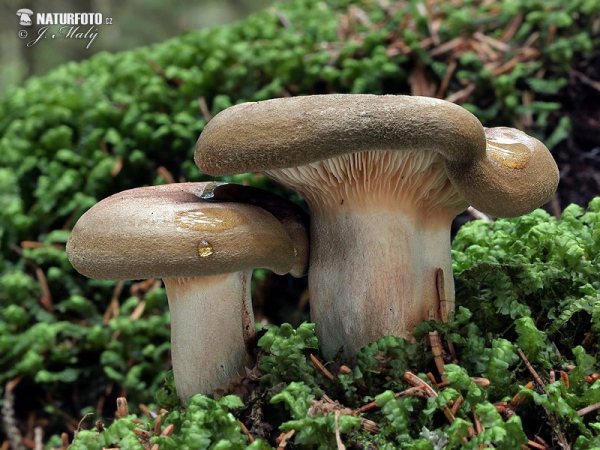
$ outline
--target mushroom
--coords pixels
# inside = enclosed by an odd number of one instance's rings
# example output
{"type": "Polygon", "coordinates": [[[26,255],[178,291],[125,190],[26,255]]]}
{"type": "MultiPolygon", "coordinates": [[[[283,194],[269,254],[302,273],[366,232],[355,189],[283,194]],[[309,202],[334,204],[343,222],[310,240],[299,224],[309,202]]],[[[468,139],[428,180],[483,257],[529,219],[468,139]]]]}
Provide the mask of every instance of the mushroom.
{"type": "Polygon", "coordinates": [[[236,105],[219,113],[207,124],[196,145],[195,162],[205,173],[217,176],[251,171],[262,172],[301,194],[309,205],[311,216],[311,238],[309,277],[311,313],[325,356],[329,359],[341,351],[341,357],[352,358],[361,347],[385,335],[410,338],[413,327],[424,320],[445,318],[455,307],[450,248],[450,228],[453,218],[470,205],[487,214],[506,217],[524,214],[540,206],[554,194],[559,178],[557,167],[550,153],[542,143],[520,131],[508,128],[484,129],[476,117],[463,108],[445,101],[424,97],[333,94],[328,95],[285,98],[236,105]],[[446,296],[437,292],[443,283],[446,296]]]}
{"type": "MultiPolygon", "coordinates": [[[[253,268],[267,268],[278,274],[290,273],[299,277],[305,272],[308,259],[308,237],[299,215],[285,218],[293,224],[293,237],[287,232],[290,227],[259,206],[241,203],[211,203],[198,197],[212,183],[177,183],[165,185],[137,188],[116,194],[97,203],[78,220],[67,243],[68,257],[75,269],[87,277],[114,280],[163,278],[171,315],[172,364],[177,392],[183,402],[196,393],[211,394],[214,388],[225,384],[238,374],[243,374],[244,367],[251,362],[248,346],[254,339],[254,325],[250,292],[250,279],[253,268]]],[[[288,208],[288,201],[271,193],[270,204],[279,204],[282,209],[288,208]]]]}

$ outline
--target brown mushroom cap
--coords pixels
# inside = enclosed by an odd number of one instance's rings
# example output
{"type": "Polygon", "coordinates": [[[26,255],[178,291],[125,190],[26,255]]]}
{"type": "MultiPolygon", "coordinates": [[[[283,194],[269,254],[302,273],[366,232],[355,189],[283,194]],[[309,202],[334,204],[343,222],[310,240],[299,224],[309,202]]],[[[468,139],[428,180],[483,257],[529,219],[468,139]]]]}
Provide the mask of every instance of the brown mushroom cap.
{"type": "Polygon", "coordinates": [[[328,95],[282,98],[233,106],[219,113],[207,124],[196,145],[195,162],[201,170],[213,176],[255,171],[269,171],[300,166],[349,153],[376,150],[409,150],[437,152],[444,157],[448,177],[456,188],[472,206],[484,212],[498,216],[514,216],[533,210],[548,200],[555,190],[558,182],[558,169],[549,151],[538,141],[520,132],[510,136],[505,129],[486,132],[476,117],[460,106],[441,100],[424,97],[333,94],[328,95]]]}
{"type": "Polygon", "coordinates": [[[500,217],[514,217],[529,213],[549,200],[555,192],[559,181],[559,174],[557,166],[550,153],[543,143],[519,130],[505,127],[486,128],[487,152],[484,164],[463,164],[446,161],[446,169],[459,192],[470,201],[471,205],[485,213],[500,217]]]}
{"type": "Polygon", "coordinates": [[[207,183],[178,183],[132,189],[114,195],[99,202],[81,217],[73,229],[67,245],[68,256],[75,269],[88,277],[110,280],[207,276],[235,272],[254,268],[267,268],[278,274],[287,274],[296,262],[296,251],[286,230],[275,217],[258,206],[236,203],[210,203],[196,196],[207,183]]]}
{"type": "Polygon", "coordinates": [[[231,202],[244,203],[259,206],[276,217],[287,231],[296,251],[296,263],[290,271],[291,276],[300,277],[306,274],[309,258],[309,238],[308,234],[309,222],[308,214],[297,205],[276,194],[255,187],[223,182],[208,182],[197,195],[202,199],[211,202],[231,202]]]}

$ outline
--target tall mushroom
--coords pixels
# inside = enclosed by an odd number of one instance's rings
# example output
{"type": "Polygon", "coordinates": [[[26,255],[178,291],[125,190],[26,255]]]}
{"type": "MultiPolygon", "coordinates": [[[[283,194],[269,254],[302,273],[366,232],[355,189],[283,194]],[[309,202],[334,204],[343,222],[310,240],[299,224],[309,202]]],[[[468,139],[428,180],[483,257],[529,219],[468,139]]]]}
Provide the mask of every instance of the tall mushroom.
{"type": "Polygon", "coordinates": [[[450,227],[452,219],[470,205],[494,216],[515,216],[527,213],[547,201],[555,191],[558,181],[558,171],[552,156],[542,143],[520,131],[507,128],[484,129],[477,118],[463,108],[445,101],[422,97],[335,94],[277,99],[236,105],[219,113],[207,124],[196,145],[195,162],[204,172],[216,176],[251,171],[263,172],[299,193],[307,200],[311,213],[311,251],[309,273],[311,312],[326,357],[331,358],[339,351],[350,358],[364,345],[385,335],[409,337],[413,327],[423,320],[437,318],[453,309],[454,298],[450,248],[450,227]],[[446,289],[446,298],[439,301],[435,275],[441,273],[446,289]]]}
{"type": "MultiPolygon", "coordinates": [[[[250,292],[250,279],[253,268],[267,268],[279,274],[303,275],[308,261],[308,237],[300,216],[285,218],[293,223],[293,234],[289,232],[290,227],[259,206],[241,203],[209,203],[199,197],[211,183],[179,183],[133,189],[116,194],[97,203],[78,220],[66,245],[69,259],[76,270],[91,278],[119,280],[151,278],[162,278],[167,292],[171,317],[172,363],[177,391],[183,402],[196,393],[209,394],[217,387],[226,383],[237,374],[242,374],[244,366],[251,361],[247,346],[255,335],[250,292]]],[[[271,194],[270,204],[279,204],[280,209],[289,209],[289,202],[271,194]]]]}

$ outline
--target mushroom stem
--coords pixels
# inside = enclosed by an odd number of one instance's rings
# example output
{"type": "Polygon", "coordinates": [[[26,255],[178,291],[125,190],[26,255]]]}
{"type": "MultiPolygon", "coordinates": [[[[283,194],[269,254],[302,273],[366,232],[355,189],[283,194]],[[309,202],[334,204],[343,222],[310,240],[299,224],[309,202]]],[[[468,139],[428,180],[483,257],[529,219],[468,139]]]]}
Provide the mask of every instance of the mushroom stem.
{"type": "Polygon", "coordinates": [[[406,150],[402,152],[387,151],[354,153],[294,168],[266,172],[269,176],[299,192],[306,199],[311,212],[309,280],[311,319],[315,323],[324,356],[330,360],[340,352],[343,359],[352,359],[361,347],[386,335],[411,338],[412,329],[422,321],[440,318],[440,308],[436,284],[436,270],[442,268],[449,312],[453,303],[453,283],[450,250],[450,231],[452,219],[468,206],[445,175],[442,156],[434,152],[406,150]]]}
{"type": "Polygon", "coordinates": [[[443,269],[447,306],[451,312],[454,303],[453,284],[450,250],[450,223],[453,216],[442,218],[410,216],[400,209],[374,209],[350,210],[341,206],[336,212],[324,214],[322,209],[313,210],[311,233],[313,237],[309,276],[311,307],[311,319],[315,322],[325,358],[334,358],[340,351],[343,359],[353,358],[361,347],[386,335],[392,335],[412,339],[411,330],[423,320],[440,319],[440,306],[436,286],[436,270],[443,269]]]}
{"type": "Polygon", "coordinates": [[[250,293],[251,270],[226,274],[187,278],[165,278],[164,282],[168,298],[172,324],[178,324],[171,329],[172,361],[176,388],[179,396],[183,402],[196,393],[211,394],[215,388],[227,384],[234,376],[244,374],[244,367],[251,364],[251,357],[248,351],[248,344],[252,341],[255,332],[250,293]]]}

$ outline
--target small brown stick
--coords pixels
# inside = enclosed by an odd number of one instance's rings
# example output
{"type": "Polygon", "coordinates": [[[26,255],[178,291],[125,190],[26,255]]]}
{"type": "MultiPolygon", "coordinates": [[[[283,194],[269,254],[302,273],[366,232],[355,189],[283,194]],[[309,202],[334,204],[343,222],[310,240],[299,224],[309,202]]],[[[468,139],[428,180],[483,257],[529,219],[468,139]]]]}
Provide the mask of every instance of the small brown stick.
{"type": "Polygon", "coordinates": [[[69,446],[69,438],[67,433],[65,432],[64,431],[61,435],[61,450],[67,450],[69,446]]]}
{"type": "Polygon", "coordinates": [[[467,100],[470,95],[475,91],[476,87],[475,83],[470,83],[468,86],[446,97],[445,100],[450,102],[461,103],[467,100]]]}
{"type": "Polygon", "coordinates": [[[454,416],[457,414],[464,400],[464,398],[461,394],[461,397],[460,395],[452,406],[451,411],[454,416]]]}
{"type": "Polygon", "coordinates": [[[36,277],[40,286],[42,293],[40,300],[40,304],[50,313],[54,313],[54,309],[51,294],[44,271],[41,268],[37,267],[35,269],[36,277]]]}
{"type": "Polygon", "coordinates": [[[325,366],[319,361],[317,357],[312,354],[310,354],[310,359],[313,364],[317,369],[324,376],[330,380],[334,380],[335,378],[331,372],[325,368],[325,366]]]}
{"type": "Polygon", "coordinates": [[[352,373],[352,369],[349,367],[345,365],[341,365],[339,369],[339,374],[341,374],[346,375],[352,373]]]}
{"type": "MultiPolygon", "coordinates": [[[[519,405],[527,398],[526,396],[520,393],[517,393],[511,400],[508,405],[512,410],[516,410],[519,405]]],[[[535,386],[533,382],[528,382],[524,387],[524,389],[532,390],[535,386]]]]}
{"type": "Polygon", "coordinates": [[[115,177],[119,174],[122,169],[123,165],[123,159],[121,156],[117,156],[114,163],[113,167],[110,172],[110,176],[113,178],[115,177]]]}
{"type": "Polygon", "coordinates": [[[544,389],[545,384],[544,383],[527,358],[522,350],[523,349],[518,348],[517,351],[519,355],[532,375],[535,381],[540,389],[544,389]]]}
{"type": "Polygon", "coordinates": [[[162,426],[162,416],[160,415],[156,417],[156,419],[154,429],[154,433],[153,431],[154,436],[159,436],[161,432],[162,426]]]}
{"type": "Polygon", "coordinates": [[[457,61],[453,59],[449,63],[443,78],[439,86],[435,96],[437,98],[443,98],[446,92],[451,80],[454,73],[457,67],[457,61]]]}
{"type": "Polygon", "coordinates": [[[128,416],[129,414],[128,408],[127,401],[125,397],[119,397],[116,402],[117,404],[117,410],[115,416],[118,418],[123,418],[128,416]]]}
{"type": "Polygon", "coordinates": [[[19,246],[23,249],[33,249],[47,247],[52,247],[60,250],[64,250],[64,245],[56,244],[49,244],[41,242],[35,241],[21,241],[19,246]]]}
{"type": "Polygon", "coordinates": [[[569,389],[570,385],[570,383],[569,378],[567,373],[563,371],[559,371],[561,381],[564,383],[566,389],[569,389]]]}
{"type": "Polygon", "coordinates": [[[471,409],[474,421],[475,433],[479,434],[486,430],[485,429],[482,425],[480,420],[476,413],[474,405],[473,407],[472,405],[471,409]]]}
{"type": "Polygon", "coordinates": [[[434,331],[429,333],[429,341],[434,359],[435,364],[442,381],[444,383],[447,379],[445,372],[443,354],[442,346],[440,337],[438,331],[434,331]]]}
{"type": "Polygon", "coordinates": [[[104,426],[101,420],[97,420],[95,423],[97,431],[100,433],[104,432],[105,430],[104,426]]]}
{"type": "Polygon", "coordinates": [[[428,396],[436,398],[438,395],[432,387],[416,375],[411,372],[407,371],[403,377],[407,382],[409,384],[415,387],[422,389],[428,396]]]}
{"type": "Polygon", "coordinates": [[[432,372],[428,372],[426,375],[429,380],[431,383],[439,386],[435,377],[432,372]]]}
{"type": "Polygon", "coordinates": [[[198,98],[199,107],[204,119],[207,123],[212,119],[212,116],[208,107],[205,97],[202,96],[198,98]]]}
{"type": "Polygon", "coordinates": [[[536,435],[534,438],[536,442],[543,445],[548,449],[550,449],[550,447],[546,441],[539,436],[536,435]]]}
{"type": "Polygon", "coordinates": [[[135,434],[143,438],[148,439],[151,437],[151,433],[149,431],[138,428],[134,428],[133,431],[135,434]]]}
{"type": "Polygon", "coordinates": [[[495,403],[494,406],[499,414],[500,414],[505,418],[507,419],[512,417],[516,414],[509,406],[508,402],[498,402],[500,403],[495,403]]]}
{"type": "Polygon", "coordinates": [[[121,294],[122,290],[124,286],[124,281],[119,281],[115,286],[113,290],[113,294],[111,298],[109,305],[104,314],[102,319],[102,323],[107,326],[111,319],[118,316],[119,310],[119,298],[121,294]]]}
{"type": "MultiPolygon", "coordinates": [[[[399,392],[394,395],[396,399],[403,396],[426,398],[425,392],[421,388],[417,387],[412,387],[408,389],[400,392],[399,392]]],[[[353,411],[351,415],[357,415],[368,411],[377,407],[376,401],[372,401],[353,411]]]]}
{"type": "Polygon", "coordinates": [[[142,300],[134,309],[130,316],[131,321],[136,321],[142,316],[145,309],[146,304],[146,300],[142,300]]]}
{"type": "Polygon", "coordinates": [[[175,180],[172,174],[163,166],[159,166],[156,170],[158,175],[162,177],[164,179],[165,183],[166,184],[170,184],[175,183],[175,180]]]}
{"type": "Polygon", "coordinates": [[[494,39],[478,31],[473,34],[473,36],[477,41],[488,43],[492,47],[499,51],[503,52],[507,52],[511,49],[510,45],[509,45],[502,41],[494,39]]]}
{"type": "Polygon", "coordinates": [[[155,419],[159,416],[155,412],[150,410],[145,404],[139,404],[138,407],[141,411],[144,414],[151,419],[155,419]]]}
{"type": "Polygon", "coordinates": [[[446,341],[446,344],[449,352],[450,360],[453,363],[458,363],[458,359],[456,355],[456,352],[454,348],[453,342],[449,341],[446,341]]]}
{"type": "Polygon", "coordinates": [[[453,423],[455,419],[455,417],[452,413],[450,408],[446,405],[441,405],[440,408],[444,414],[449,423],[453,423]]]}
{"type": "Polygon", "coordinates": [[[499,39],[499,40],[503,42],[507,42],[512,39],[512,38],[517,32],[520,28],[521,24],[524,19],[524,14],[520,13],[514,17],[505,29],[499,39]]]}
{"type": "Polygon", "coordinates": [[[242,432],[248,439],[250,443],[254,443],[254,439],[243,422],[239,421],[240,427],[242,432]]]}
{"type": "Polygon", "coordinates": [[[548,447],[544,445],[540,444],[530,440],[528,440],[527,446],[530,448],[542,450],[548,450],[548,447]]]}
{"type": "Polygon", "coordinates": [[[491,383],[490,383],[489,379],[481,377],[471,377],[471,380],[477,385],[482,387],[486,387],[490,386],[491,383]]]}
{"type": "MultiPolygon", "coordinates": [[[[429,397],[437,398],[438,394],[434,391],[432,387],[413,373],[407,371],[404,375],[404,379],[410,384],[416,387],[421,388],[429,397]]],[[[447,405],[441,405],[440,408],[449,422],[451,423],[456,419],[447,405]]]]}
{"type": "Polygon", "coordinates": [[[295,429],[294,431],[293,429],[286,433],[282,433],[279,437],[276,442],[278,445],[277,449],[279,450],[283,449],[287,446],[288,442],[293,436],[295,433],[295,429]]]}
{"type": "Polygon", "coordinates": [[[583,347],[587,347],[589,342],[595,334],[591,328],[583,339],[581,343],[581,344],[583,347]]]}
{"type": "Polygon", "coordinates": [[[590,376],[585,376],[584,378],[587,383],[592,384],[597,380],[600,379],[600,374],[596,373],[594,373],[590,376]]]}
{"type": "Polygon", "coordinates": [[[76,432],[77,432],[81,431],[83,423],[88,417],[93,415],[93,413],[86,413],[79,422],[77,426],[76,432]]]}
{"type": "Polygon", "coordinates": [[[434,57],[450,51],[456,51],[457,48],[463,46],[465,43],[465,39],[462,37],[457,37],[438,46],[430,51],[429,50],[429,55],[434,57]]]}
{"type": "Polygon", "coordinates": [[[341,437],[339,427],[339,421],[340,411],[336,410],[334,414],[335,434],[337,449],[338,450],[346,450],[346,448],[341,439],[341,437]]]}
{"type": "Polygon", "coordinates": [[[436,287],[438,296],[440,311],[441,319],[443,323],[448,323],[449,319],[450,310],[449,305],[450,302],[447,300],[444,283],[444,273],[442,268],[438,268],[436,271],[436,287]]]}
{"type": "Polygon", "coordinates": [[[579,410],[577,412],[578,417],[581,417],[589,413],[597,410],[600,409],[600,403],[595,403],[579,410]]]}
{"type": "Polygon", "coordinates": [[[374,421],[363,418],[360,418],[363,429],[369,432],[374,434],[378,432],[378,426],[374,421]]]}
{"type": "Polygon", "coordinates": [[[172,424],[170,424],[162,431],[160,435],[163,436],[169,436],[173,434],[175,426],[172,424]]]}

